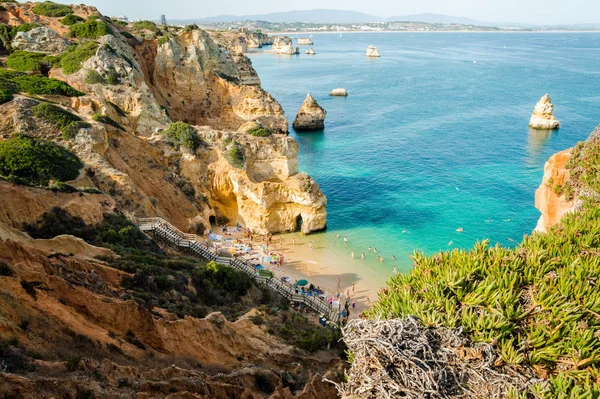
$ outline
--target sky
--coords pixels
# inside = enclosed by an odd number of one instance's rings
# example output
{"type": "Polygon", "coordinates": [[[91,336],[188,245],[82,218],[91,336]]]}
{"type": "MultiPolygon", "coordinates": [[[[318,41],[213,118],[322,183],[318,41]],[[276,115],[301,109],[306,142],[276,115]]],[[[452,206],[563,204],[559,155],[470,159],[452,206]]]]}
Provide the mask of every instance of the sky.
{"type": "MultiPolygon", "coordinates": [[[[383,17],[398,16],[431,12],[460,17],[466,17],[489,22],[511,22],[541,25],[558,24],[600,23],[600,0],[411,0],[305,0],[301,2],[264,0],[222,0],[218,1],[198,0],[81,0],[86,4],[96,6],[102,14],[111,16],[124,15],[132,20],[141,19],[150,19],[157,20],[162,13],[171,19],[189,19],[220,15],[249,15],[302,9],[306,10],[318,8],[352,10],[383,17]]],[[[68,4],[73,1],[55,0],[57,2],[68,4]]]]}

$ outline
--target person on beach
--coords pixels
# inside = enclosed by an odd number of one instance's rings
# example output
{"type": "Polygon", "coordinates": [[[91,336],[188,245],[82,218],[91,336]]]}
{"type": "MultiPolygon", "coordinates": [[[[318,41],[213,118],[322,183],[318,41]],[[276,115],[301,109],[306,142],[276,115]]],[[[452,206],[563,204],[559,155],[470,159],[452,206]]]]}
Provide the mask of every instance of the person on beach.
{"type": "Polygon", "coordinates": [[[365,259],[365,256],[364,251],[361,255],[361,259],[365,259]]]}
{"type": "Polygon", "coordinates": [[[354,311],[356,307],[356,303],[355,300],[353,300],[352,304],[352,308],[354,311]]]}
{"type": "Polygon", "coordinates": [[[348,241],[346,236],[345,235],[344,240],[345,245],[347,245],[348,241]]]}
{"type": "Polygon", "coordinates": [[[309,249],[312,250],[313,248],[313,246],[312,241],[309,241],[309,249]]]}
{"type": "Polygon", "coordinates": [[[354,296],[355,292],[355,285],[353,282],[352,287],[352,293],[354,296]]]}
{"type": "Polygon", "coordinates": [[[336,297],[339,299],[340,298],[340,294],[339,289],[336,293],[336,297]]]}
{"type": "Polygon", "coordinates": [[[394,265],[393,269],[393,273],[396,274],[397,274],[397,269],[395,265],[394,265]]]}
{"type": "Polygon", "coordinates": [[[370,303],[371,302],[369,297],[366,298],[368,303],[370,303]]]}
{"type": "Polygon", "coordinates": [[[337,285],[338,291],[341,285],[341,280],[338,276],[337,283],[337,285]]]}
{"type": "Polygon", "coordinates": [[[292,245],[295,246],[295,239],[293,236],[292,241],[292,245]]]}
{"type": "Polygon", "coordinates": [[[349,288],[346,292],[346,297],[349,298],[350,296],[350,292],[349,288]]]}
{"type": "Polygon", "coordinates": [[[354,252],[351,252],[351,258],[354,259],[355,257],[354,252]]]}

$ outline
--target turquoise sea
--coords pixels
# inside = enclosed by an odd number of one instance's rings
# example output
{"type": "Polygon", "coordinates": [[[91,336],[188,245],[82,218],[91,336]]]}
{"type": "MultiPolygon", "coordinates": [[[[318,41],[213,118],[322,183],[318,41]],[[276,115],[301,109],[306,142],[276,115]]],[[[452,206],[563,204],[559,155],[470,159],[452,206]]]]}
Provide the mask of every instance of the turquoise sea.
{"type": "Polygon", "coordinates": [[[300,168],[316,179],[328,199],[328,228],[314,238],[321,247],[326,247],[350,262],[350,252],[367,253],[367,260],[358,267],[367,267],[378,277],[387,277],[395,264],[400,272],[409,270],[412,264],[409,256],[415,249],[430,253],[451,248],[468,248],[477,240],[487,238],[504,246],[513,246],[534,229],[540,214],[534,207],[534,194],[541,181],[544,163],[553,153],[570,147],[586,137],[600,122],[600,33],[347,33],[341,37],[337,34],[313,34],[315,56],[302,54],[297,56],[279,56],[269,53],[252,53],[250,57],[263,85],[282,105],[290,121],[291,135],[301,143],[300,168]],[[323,132],[295,133],[291,125],[297,111],[309,91],[327,111],[326,127],[323,132]],[[535,104],[544,93],[549,93],[563,127],[552,133],[528,131],[528,120],[535,104]],[[377,46],[382,57],[368,60],[364,54],[370,44],[377,46]],[[349,93],[348,98],[329,97],[328,93],[336,87],[345,87],[349,93]],[[367,250],[369,246],[376,247],[386,261],[380,264],[367,250]],[[344,236],[348,237],[348,247],[341,242],[344,236]]]}

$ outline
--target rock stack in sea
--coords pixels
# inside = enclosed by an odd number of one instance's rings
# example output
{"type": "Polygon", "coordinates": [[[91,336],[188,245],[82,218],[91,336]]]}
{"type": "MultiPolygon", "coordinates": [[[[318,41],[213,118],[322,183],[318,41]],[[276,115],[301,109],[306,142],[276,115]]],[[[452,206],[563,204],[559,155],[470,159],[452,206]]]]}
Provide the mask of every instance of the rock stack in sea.
{"type": "Polygon", "coordinates": [[[286,36],[277,36],[274,40],[272,47],[272,49],[276,54],[293,55],[297,53],[292,44],[292,39],[286,36]]]}
{"type": "Polygon", "coordinates": [[[330,92],[330,96],[347,96],[348,94],[345,88],[337,88],[335,89],[334,89],[330,92]]]}
{"type": "Polygon", "coordinates": [[[367,50],[366,52],[366,56],[368,57],[377,58],[375,57],[380,57],[380,55],[377,49],[374,45],[370,45],[367,50]]]}
{"type": "Polygon", "coordinates": [[[324,129],[324,123],[326,112],[316,101],[313,96],[309,93],[303,103],[293,123],[294,130],[303,131],[307,131],[320,130],[324,129]]]}
{"type": "Polygon", "coordinates": [[[312,45],[314,44],[312,40],[309,38],[299,38],[298,41],[298,45],[312,45]]]}
{"type": "Polygon", "coordinates": [[[553,114],[554,106],[551,102],[549,95],[545,94],[536,105],[530,120],[529,125],[531,128],[539,130],[551,130],[560,128],[560,123],[553,114]]]}
{"type": "Polygon", "coordinates": [[[305,52],[305,54],[310,55],[315,55],[316,53],[314,49],[312,48],[311,48],[305,52]]]}

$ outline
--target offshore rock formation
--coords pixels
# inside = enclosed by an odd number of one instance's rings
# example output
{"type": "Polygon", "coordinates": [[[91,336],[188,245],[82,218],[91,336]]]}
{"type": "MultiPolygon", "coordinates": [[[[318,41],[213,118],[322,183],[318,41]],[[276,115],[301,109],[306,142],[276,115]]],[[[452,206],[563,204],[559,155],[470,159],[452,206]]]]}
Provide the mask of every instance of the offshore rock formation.
{"type": "Polygon", "coordinates": [[[298,45],[312,45],[314,44],[312,40],[309,38],[299,38],[298,41],[298,45]]]}
{"type": "Polygon", "coordinates": [[[367,50],[366,53],[366,57],[373,58],[381,57],[377,49],[374,45],[370,45],[367,50]]]}
{"type": "Polygon", "coordinates": [[[305,54],[310,55],[315,55],[316,53],[314,49],[312,48],[311,48],[305,52],[305,54]]]}
{"type": "Polygon", "coordinates": [[[272,47],[272,51],[277,54],[288,55],[292,55],[299,54],[299,47],[294,48],[293,46],[292,39],[286,36],[277,36],[274,40],[272,47]]]}
{"type": "Polygon", "coordinates": [[[345,88],[337,88],[335,89],[334,89],[330,92],[330,96],[347,96],[348,94],[345,88]]]}
{"type": "Polygon", "coordinates": [[[535,229],[536,231],[545,232],[553,225],[558,223],[562,218],[566,214],[574,209],[576,205],[576,199],[567,200],[563,194],[556,192],[555,187],[563,187],[569,178],[569,171],[564,167],[571,155],[571,149],[562,151],[551,156],[544,166],[544,175],[541,184],[535,194],[535,206],[542,214],[535,229]]]}
{"type": "Polygon", "coordinates": [[[326,112],[316,101],[313,96],[309,93],[302,104],[294,121],[293,124],[294,129],[301,131],[321,130],[324,129],[324,121],[326,116],[326,112]]]}
{"type": "Polygon", "coordinates": [[[536,105],[530,120],[529,125],[531,128],[539,130],[552,130],[560,128],[560,122],[554,117],[553,113],[554,109],[554,105],[552,104],[548,94],[545,94],[536,105]]]}

